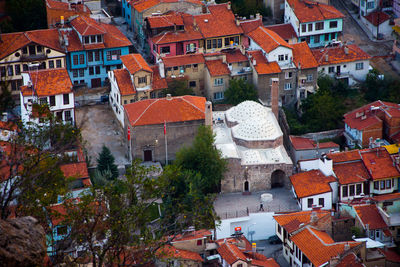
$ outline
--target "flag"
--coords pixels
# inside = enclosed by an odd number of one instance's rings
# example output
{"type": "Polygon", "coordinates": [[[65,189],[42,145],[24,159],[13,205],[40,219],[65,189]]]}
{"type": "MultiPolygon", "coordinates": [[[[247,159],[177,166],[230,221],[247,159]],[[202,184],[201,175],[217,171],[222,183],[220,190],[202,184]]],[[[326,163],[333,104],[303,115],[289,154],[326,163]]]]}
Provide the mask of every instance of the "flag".
{"type": "Polygon", "coordinates": [[[127,138],[129,142],[131,138],[130,128],[128,125],[127,130],[127,138]]]}
{"type": "Polygon", "coordinates": [[[166,122],[164,120],[164,135],[166,135],[166,122]]]}

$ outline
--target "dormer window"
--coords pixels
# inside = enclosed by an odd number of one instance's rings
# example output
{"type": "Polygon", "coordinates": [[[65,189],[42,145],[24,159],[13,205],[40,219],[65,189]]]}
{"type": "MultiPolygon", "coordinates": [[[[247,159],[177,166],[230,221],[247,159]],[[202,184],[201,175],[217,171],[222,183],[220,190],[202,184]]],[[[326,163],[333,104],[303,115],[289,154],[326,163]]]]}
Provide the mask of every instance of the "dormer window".
{"type": "Polygon", "coordinates": [[[91,44],[98,43],[102,43],[103,41],[102,35],[92,35],[90,36],[84,36],[84,40],[83,38],[84,44],[91,44]]]}

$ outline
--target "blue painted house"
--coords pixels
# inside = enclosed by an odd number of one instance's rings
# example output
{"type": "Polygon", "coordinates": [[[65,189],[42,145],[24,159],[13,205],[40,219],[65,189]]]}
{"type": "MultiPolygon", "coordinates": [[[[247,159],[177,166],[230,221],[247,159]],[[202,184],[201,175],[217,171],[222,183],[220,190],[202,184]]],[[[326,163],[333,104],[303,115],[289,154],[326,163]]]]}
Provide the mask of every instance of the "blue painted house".
{"type": "Polygon", "coordinates": [[[311,49],[312,48],[324,46],[333,40],[337,40],[342,32],[344,15],[333,6],[305,0],[285,0],[285,8],[284,19],[285,23],[291,23],[298,37],[298,42],[306,41],[311,49]]]}
{"type": "Polygon", "coordinates": [[[113,25],[103,23],[87,17],[77,17],[70,22],[71,28],[66,28],[60,29],[60,39],[68,53],[66,58],[67,62],[67,69],[74,86],[86,86],[90,88],[102,87],[108,83],[108,77],[107,72],[117,68],[121,68],[122,64],[119,56],[128,54],[134,50],[132,44],[129,40],[118,28],[113,25]]]}
{"type": "Polygon", "coordinates": [[[129,28],[131,31],[133,30],[132,23],[131,5],[130,0],[123,0],[121,1],[122,7],[122,15],[129,26],[129,28]]]}

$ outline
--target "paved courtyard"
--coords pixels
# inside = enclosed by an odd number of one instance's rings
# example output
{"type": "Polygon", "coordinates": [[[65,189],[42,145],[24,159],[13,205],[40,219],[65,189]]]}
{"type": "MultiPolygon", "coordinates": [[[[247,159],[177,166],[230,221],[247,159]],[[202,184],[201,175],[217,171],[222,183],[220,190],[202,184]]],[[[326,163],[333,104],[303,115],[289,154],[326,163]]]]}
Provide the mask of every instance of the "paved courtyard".
{"type": "Polygon", "coordinates": [[[97,166],[97,158],[104,144],[109,148],[115,158],[115,163],[118,165],[123,165],[128,164],[128,160],[125,156],[125,146],[124,139],[117,121],[112,112],[108,104],[101,105],[95,105],[76,108],[76,119],[77,125],[81,130],[82,135],[86,149],[90,158],[91,166],[97,166]]]}
{"type": "Polygon", "coordinates": [[[261,199],[261,194],[265,193],[269,193],[273,195],[273,200],[269,202],[263,204],[264,212],[277,212],[298,211],[299,208],[295,199],[291,191],[287,189],[283,188],[275,188],[270,190],[258,192],[254,192],[250,195],[242,195],[242,193],[227,193],[218,195],[218,196],[214,203],[214,207],[216,212],[220,217],[221,219],[232,218],[238,217],[247,216],[247,212],[254,213],[259,211],[261,199]]]}

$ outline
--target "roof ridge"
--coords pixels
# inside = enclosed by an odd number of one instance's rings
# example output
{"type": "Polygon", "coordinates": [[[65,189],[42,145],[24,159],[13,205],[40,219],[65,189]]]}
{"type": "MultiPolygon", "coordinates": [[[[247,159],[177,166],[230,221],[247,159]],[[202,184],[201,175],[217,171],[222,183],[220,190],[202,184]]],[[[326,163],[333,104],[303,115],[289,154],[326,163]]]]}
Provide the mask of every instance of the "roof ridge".
{"type": "Polygon", "coordinates": [[[201,112],[205,114],[205,111],[203,111],[195,105],[188,101],[184,98],[186,96],[182,96],[178,97],[180,98],[191,105],[197,109],[201,112]]]}
{"type": "Polygon", "coordinates": [[[265,32],[266,28],[263,26],[258,26],[262,28],[261,29],[275,41],[278,45],[279,47],[280,43],[279,42],[266,31],[265,32]]]}
{"type": "Polygon", "coordinates": [[[132,55],[137,64],[139,65],[140,69],[138,70],[142,70],[143,68],[141,64],[140,64],[136,58],[136,55],[134,54],[132,55]]]}
{"type": "Polygon", "coordinates": [[[161,99],[155,99],[151,104],[147,106],[140,116],[136,119],[132,125],[133,127],[136,123],[144,114],[152,105],[160,100],[161,99]]]}

